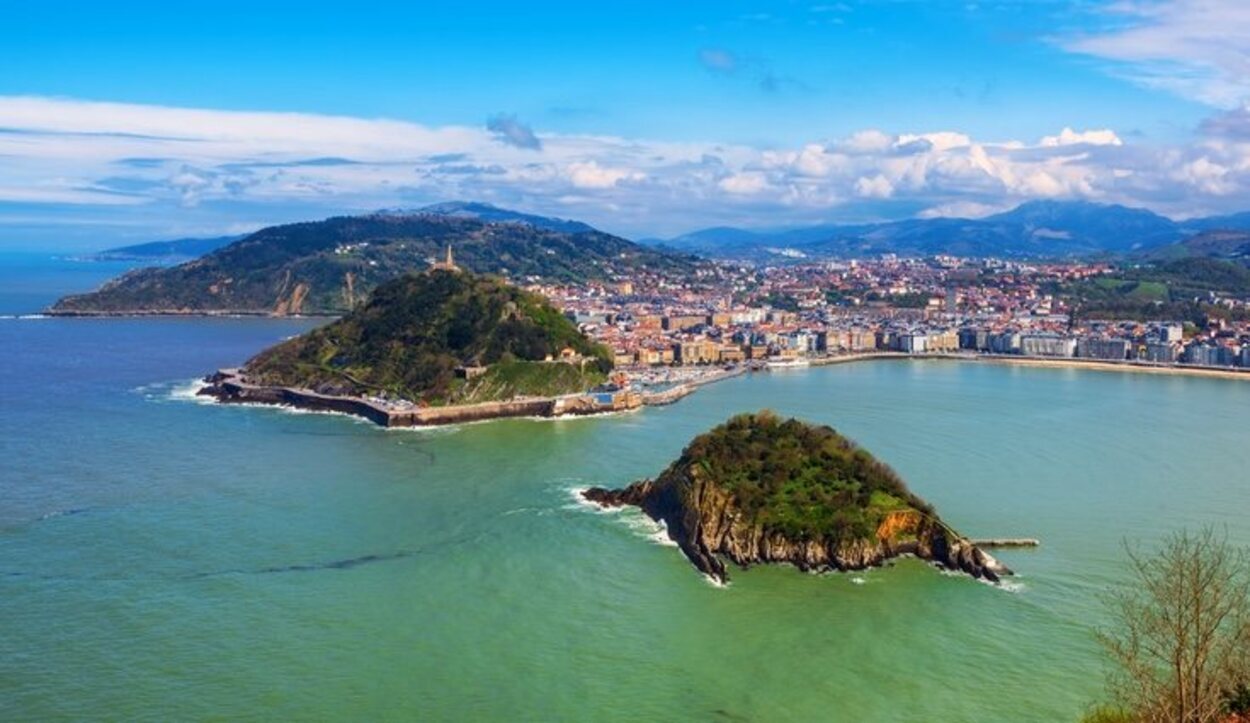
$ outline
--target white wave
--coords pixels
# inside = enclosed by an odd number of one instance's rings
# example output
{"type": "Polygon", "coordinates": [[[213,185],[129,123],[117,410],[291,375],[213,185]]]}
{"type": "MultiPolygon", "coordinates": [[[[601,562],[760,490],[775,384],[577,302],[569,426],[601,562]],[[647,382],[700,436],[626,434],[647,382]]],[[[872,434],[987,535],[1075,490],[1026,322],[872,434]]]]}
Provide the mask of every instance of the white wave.
{"type": "Polygon", "coordinates": [[[42,320],[52,318],[44,314],[8,314],[0,315],[0,320],[42,320]]]}
{"type": "Polygon", "coordinates": [[[619,515],[627,509],[623,506],[615,507],[604,506],[585,498],[584,493],[591,487],[583,485],[578,485],[564,488],[565,493],[570,497],[570,502],[562,506],[562,509],[588,511],[598,514],[619,515]]]}
{"type": "Polygon", "coordinates": [[[662,521],[654,520],[641,511],[630,507],[627,512],[620,517],[624,525],[637,535],[655,544],[667,547],[678,547],[677,543],[671,539],[667,532],[666,524],[662,521]]]}
{"type": "Polygon", "coordinates": [[[706,573],[702,573],[701,575],[705,581],[713,587],[719,589],[724,589],[729,587],[729,583],[718,579],[706,573]]]}
{"type": "Polygon", "coordinates": [[[856,575],[851,577],[850,580],[851,583],[857,585],[864,585],[867,581],[864,577],[856,575]]]}
{"type": "Polygon", "coordinates": [[[429,435],[436,435],[441,434],[446,435],[460,433],[460,425],[436,425],[432,426],[409,426],[379,427],[386,432],[407,433],[419,433],[429,435]]]}
{"type": "Polygon", "coordinates": [[[572,502],[563,506],[564,509],[588,511],[598,514],[615,516],[633,533],[655,544],[668,547],[678,547],[677,543],[668,535],[666,523],[654,520],[639,509],[626,505],[613,507],[601,505],[585,498],[583,494],[590,487],[584,486],[566,487],[566,492],[571,496],[572,502]]]}
{"type": "Polygon", "coordinates": [[[171,401],[190,402],[201,404],[213,404],[217,401],[211,397],[201,395],[197,393],[208,386],[201,378],[167,385],[160,385],[167,389],[166,398],[171,401]]]}
{"type": "Polygon", "coordinates": [[[1008,593],[1017,594],[1023,593],[1026,589],[1026,584],[1018,580],[1002,579],[996,583],[983,579],[979,579],[979,581],[992,587],[1008,593]]]}

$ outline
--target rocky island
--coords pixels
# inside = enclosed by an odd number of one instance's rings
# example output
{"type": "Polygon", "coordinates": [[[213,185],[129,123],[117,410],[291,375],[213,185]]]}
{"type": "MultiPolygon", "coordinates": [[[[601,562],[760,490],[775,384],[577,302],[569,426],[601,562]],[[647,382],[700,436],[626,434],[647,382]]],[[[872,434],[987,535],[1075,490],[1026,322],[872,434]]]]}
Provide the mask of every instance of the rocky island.
{"type": "Polygon", "coordinates": [[[596,411],[615,402],[612,391],[587,396],[590,401],[579,402],[580,396],[605,383],[612,366],[610,351],[586,338],[571,321],[540,297],[495,278],[462,272],[449,264],[422,274],[407,275],[379,286],[365,305],[332,323],[269,348],[248,361],[242,369],[212,375],[202,393],[227,402],[259,402],[356,413],[384,424],[444,423],[502,416],[543,415],[596,411]]]}
{"type": "Polygon", "coordinates": [[[805,571],[858,570],[879,565],[907,553],[942,567],[994,582],[1013,572],[943,522],[929,504],[913,494],[895,472],[829,426],[816,426],[764,412],[740,415],[695,438],[655,480],[642,480],[620,490],[593,488],[582,493],[586,499],[605,507],[636,506],[666,526],[667,533],[699,570],[720,583],[728,579],[724,557],[743,567],[759,563],[789,563],[805,571]]]}

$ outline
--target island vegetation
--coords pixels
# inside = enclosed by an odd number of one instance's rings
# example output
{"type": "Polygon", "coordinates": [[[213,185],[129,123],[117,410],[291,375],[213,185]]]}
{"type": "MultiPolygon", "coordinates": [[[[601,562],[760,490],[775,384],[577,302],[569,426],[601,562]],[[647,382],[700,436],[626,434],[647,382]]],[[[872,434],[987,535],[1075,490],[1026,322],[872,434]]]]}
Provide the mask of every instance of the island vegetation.
{"type": "Polygon", "coordinates": [[[585,391],[604,381],[612,365],[610,351],[583,336],[574,324],[542,298],[494,278],[447,270],[405,276],[378,287],[366,305],[330,324],[267,349],[248,362],[243,371],[253,383],[313,390],[328,395],[382,397],[436,405],[505,400],[521,396],[548,396],[585,391]]]}
{"type": "Polygon", "coordinates": [[[1010,571],[941,521],[930,505],[911,492],[897,473],[830,427],[813,425],[764,412],[739,415],[692,440],[680,456],[654,480],[643,480],[622,490],[591,489],[583,493],[588,500],[607,506],[638,505],[650,516],[665,523],[669,534],[699,569],[718,581],[728,578],[721,555],[742,566],[763,562],[787,562],[805,570],[849,570],[875,566],[901,554],[912,554],[950,568],[995,581],[1010,571]]]}

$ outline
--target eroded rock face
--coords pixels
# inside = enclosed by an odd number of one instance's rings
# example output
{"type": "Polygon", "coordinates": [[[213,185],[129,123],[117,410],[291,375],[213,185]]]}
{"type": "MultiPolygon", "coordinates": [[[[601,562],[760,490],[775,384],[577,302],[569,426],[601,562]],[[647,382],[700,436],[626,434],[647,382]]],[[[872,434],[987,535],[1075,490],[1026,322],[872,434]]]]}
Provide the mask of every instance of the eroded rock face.
{"type": "Polygon", "coordinates": [[[656,521],[663,521],[670,536],[698,570],[723,583],[728,577],[724,558],[744,568],[756,563],[789,563],[806,572],[859,570],[879,566],[898,555],[911,554],[947,569],[956,570],[993,582],[1013,572],[934,517],[911,509],[891,513],[881,522],[873,539],[842,541],[815,539],[790,540],[780,533],[767,531],[737,509],[732,494],[688,468],[669,468],[658,480],[643,480],[618,491],[592,487],[582,494],[588,500],[605,507],[637,506],[656,521]]]}

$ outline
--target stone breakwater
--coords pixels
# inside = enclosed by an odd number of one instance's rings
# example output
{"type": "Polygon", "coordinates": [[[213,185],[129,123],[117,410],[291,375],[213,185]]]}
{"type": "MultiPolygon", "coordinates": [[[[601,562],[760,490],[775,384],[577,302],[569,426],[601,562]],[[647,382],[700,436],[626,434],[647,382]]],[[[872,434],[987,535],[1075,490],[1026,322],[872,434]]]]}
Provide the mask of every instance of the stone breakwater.
{"type": "Polygon", "coordinates": [[[675,479],[671,476],[658,481],[643,480],[618,491],[594,487],[582,493],[586,499],[604,507],[638,506],[653,519],[663,522],[668,534],[697,569],[720,583],[729,579],[723,557],[744,568],[756,563],[788,563],[808,572],[861,570],[882,565],[901,555],[912,555],[941,567],[996,583],[1013,571],[934,517],[915,510],[903,510],[887,514],[873,538],[842,541],[815,539],[793,540],[750,521],[736,508],[731,493],[687,471],[675,479]]]}
{"type": "Polygon", "coordinates": [[[366,398],[328,395],[305,389],[259,385],[248,382],[239,370],[225,369],[205,378],[206,385],[197,394],[212,397],[224,403],[277,405],[309,410],[345,413],[359,416],[386,427],[414,427],[447,425],[511,417],[553,417],[597,414],[634,409],[644,404],[640,395],[632,393],[574,395],[550,398],[528,398],[506,401],[439,407],[397,406],[366,398]]]}
{"type": "Polygon", "coordinates": [[[608,393],[590,393],[547,398],[541,397],[438,407],[401,406],[367,398],[324,394],[306,389],[253,384],[247,380],[240,369],[223,369],[205,378],[205,386],[196,394],[212,397],[223,403],[276,405],[308,410],[345,413],[365,418],[384,427],[415,427],[448,425],[513,417],[546,417],[579,416],[627,411],[644,406],[660,406],[674,403],[694,392],[701,386],[740,375],[747,370],[743,368],[714,374],[658,392],[637,392],[626,390],[608,393]]]}

